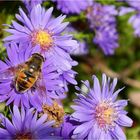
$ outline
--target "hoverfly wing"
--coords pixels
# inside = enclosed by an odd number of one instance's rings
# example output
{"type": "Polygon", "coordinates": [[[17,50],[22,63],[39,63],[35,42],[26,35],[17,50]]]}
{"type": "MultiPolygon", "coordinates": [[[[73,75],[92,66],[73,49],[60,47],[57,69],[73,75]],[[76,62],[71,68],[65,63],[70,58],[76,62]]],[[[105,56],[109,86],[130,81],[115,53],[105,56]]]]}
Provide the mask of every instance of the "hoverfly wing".
{"type": "Polygon", "coordinates": [[[0,70],[0,81],[9,80],[13,78],[14,78],[15,74],[16,67],[15,69],[15,67],[12,67],[8,68],[4,70],[0,70]]]}
{"type": "Polygon", "coordinates": [[[47,96],[46,92],[48,92],[46,90],[45,81],[42,77],[37,81],[36,86],[38,87],[36,87],[41,98],[46,98],[47,96]]]}

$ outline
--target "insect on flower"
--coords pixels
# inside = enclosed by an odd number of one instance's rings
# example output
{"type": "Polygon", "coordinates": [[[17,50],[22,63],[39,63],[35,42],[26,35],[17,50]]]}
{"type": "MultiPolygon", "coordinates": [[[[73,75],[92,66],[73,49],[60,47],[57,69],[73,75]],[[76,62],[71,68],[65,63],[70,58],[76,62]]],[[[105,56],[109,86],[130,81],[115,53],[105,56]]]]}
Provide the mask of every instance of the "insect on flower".
{"type": "Polygon", "coordinates": [[[17,66],[8,68],[6,71],[2,72],[1,73],[0,78],[5,78],[10,74],[14,79],[14,81],[13,81],[16,91],[20,93],[23,93],[32,88],[36,85],[37,87],[37,80],[40,76],[41,79],[41,71],[42,65],[44,61],[44,57],[38,53],[34,53],[27,61],[17,66]]]}
{"type": "Polygon", "coordinates": [[[7,106],[8,105],[12,103],[15,105],[20,106],[28,107],[28,109],[31,105],[38,109],[40,109],[40,104],[45,103],[52,103],[52,99],[60,98],[61,99],[65,97],[64,90],[65,92],[63,80],[61,80],[60,73],[58,73],[57,68],[47,59],[45,59],[44,55],[42,55],[35,50],[29,51],[29,49],[27,48],[21,50],[21,44],[17,44],[14,42],[6,44],[10,47],[7,47],[7,58],[3,61],[0,60],[0,102],[6,101],[7,106]]]}

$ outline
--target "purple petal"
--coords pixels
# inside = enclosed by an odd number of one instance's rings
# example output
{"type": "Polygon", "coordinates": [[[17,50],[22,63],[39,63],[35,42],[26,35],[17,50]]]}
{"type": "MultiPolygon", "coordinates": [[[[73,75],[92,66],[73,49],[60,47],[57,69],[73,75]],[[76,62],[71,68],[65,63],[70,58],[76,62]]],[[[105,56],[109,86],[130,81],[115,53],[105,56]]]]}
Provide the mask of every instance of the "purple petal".
{"type": "Polygon", "coordinates": [[[119,125],[126,127],[131,127],[133,123],[132,119],[131,119],[127,116],[123,114],[121,114],[117,122],[119,125]]]}

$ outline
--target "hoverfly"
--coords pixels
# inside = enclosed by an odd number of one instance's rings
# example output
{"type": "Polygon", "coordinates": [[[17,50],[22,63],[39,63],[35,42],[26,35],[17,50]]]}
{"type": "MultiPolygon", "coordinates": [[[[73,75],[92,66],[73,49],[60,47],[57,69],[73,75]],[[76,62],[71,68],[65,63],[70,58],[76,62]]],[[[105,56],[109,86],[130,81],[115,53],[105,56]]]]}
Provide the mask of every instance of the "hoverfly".
{"type": "MultiPolygon", "coordinates": [[[[7,69],[0,72],[0,80],[6,79],[10,78],[9,77],[13,79],[13,84],[17,92],[22,93],[26,92],[27,91],[33,87],[34,87],[41,74],[41,71],[44,60],[45,61],[43,56],[38,53],[34,53],[27,61],[23,63],[18,65],[19,66],[13,67],[7,68],[7,69]]],[[[42,90],[45,90],[45,86],[41,86],[42,90]]],[[[39,84],[39,82],[37,83],[39,84]]],[[[41,85],[37,85],[39,86],[41,85]]]]}

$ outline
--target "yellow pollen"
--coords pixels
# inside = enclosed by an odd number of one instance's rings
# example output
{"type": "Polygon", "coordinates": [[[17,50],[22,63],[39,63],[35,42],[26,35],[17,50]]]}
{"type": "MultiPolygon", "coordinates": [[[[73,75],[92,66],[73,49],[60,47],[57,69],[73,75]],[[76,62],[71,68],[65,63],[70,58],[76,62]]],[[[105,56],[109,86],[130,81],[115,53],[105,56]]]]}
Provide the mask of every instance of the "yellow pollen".
{"type": "Polygon", "coordinates": [[[55,100],[51,106],[50,106],[46,104],[45,103],[42,107],[43,111],[44,112],[40,113],[40,115],[47,114],[48,118],[47,117],[47,121],[55,120],[55,125],[54,123],[53,127],[58,127],[62,124],[65,113],[63,107],[59,105],[55,100]]]}
{"type": "Polygon", "coordinates": [[[107,124],[111,124],[111,117],[114,112],[115,111],[111,108],[108,108],[108,109],[104,111],[104,118],[107,124]]]}
{"type": "Polygon", "coordinates": [[[35,45],[40,45],[42,49],[47,50],[50,48],[53,42],[51,35],[45,31],[41,30],[40,30],[37,32],[33,33],[32,38],[32,43],[35,45]]]}
{"type": "Polygon", "coordinates": [[[102,103],[98,105],[97,104],[96,110],[95,117],[100,127],[105,128],[106,126],[110,126],[114,124],[112,123],[116,120],[117,116],[115,112],[115,109],[110,106],[106,103],[102,103]]]}

